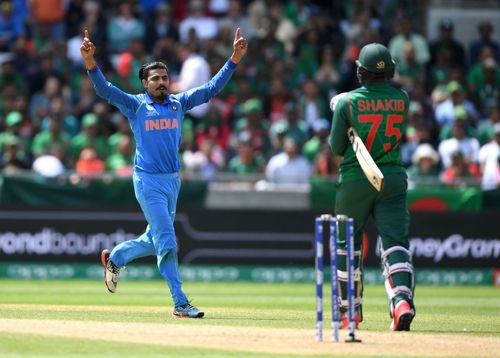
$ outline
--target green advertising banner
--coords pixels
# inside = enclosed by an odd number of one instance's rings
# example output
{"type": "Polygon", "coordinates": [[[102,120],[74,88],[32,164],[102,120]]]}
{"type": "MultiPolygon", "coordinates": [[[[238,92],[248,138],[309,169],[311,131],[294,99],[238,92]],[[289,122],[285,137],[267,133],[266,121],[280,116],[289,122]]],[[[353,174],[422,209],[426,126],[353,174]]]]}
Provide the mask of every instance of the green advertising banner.
{"type": "MultiPolygon", "coordinates": [[[[61,208],[88,209],[98,206],[102,208],[121,208],[125,210],[140,210],[134,195],[131,177],[122,178],[110,174],[106,174],[98,178],[83,178],[73,175],[52,178],[46,178],[35,175],[0,176],[0,208],[61,208]]],[[[480,211],[484,207],[500,209],[500,191],[483,192],[480,187],[455,187],[436,184],[411,188],[408,192],[408,202],[411,209],[417,211],[480,211]]],[[[310,199],[311,209],[333,211],[336,191],[335,180],[315,177],[311,179],[310,199]]],[[[178,202],[180,208],[204,208],[208,190],[208,185],[205,181],[191,180],[183,180],[178,202]]]]}
{"type": "MultiPolygon", "coordinates": [[[[408,190],[408,205],[410,210],[417,211],[480,211],[483,207],[483,192],[480,187],[456,187],[437,184],[435,185],[419,186],[408,190]]],[[[336,185],[332,179],[318,178],[311,179],[311,189],[310,196],[312,209],[325,210],[333,211],[334,206],[336,185]]],[[[488,200],[489,208],[493,207],[500,208],[500,201],[488,200]]],[[[490,193],[488,197],[493,196],[490,193]]]]}
{"type": "MultiPolygon", "coordinates": [[[[83,178],[71,175],[54,178],[46,178],[36,175],[0,176],[0,207],[19,208],[51,208],[55,207],[60,208],[88,209],[98,206],[102,208],[119,208],[139,211],[140,208],[136,200],[131,177],[118,177],[110,174],[95,178],[83,178]]],[[[207,190],[207,183],[202,181],[188,181],[182,183],[178,201],[179,207],[190,208],[203,207],[207,190]]]]}
{"type": "MultiPolygon", "coordinates": [[[[180,268],[183,281],[228,282],[242,281],[278,283],[315,282],[315,269],[310,267],[245,266],[219,266],[185,265],[180,268]]],[[[98,264],[46,264],[2,263],[0,267],[0,278],[23,279],[37,280],[42,279],[102,279],[104,269],[98,264]]],[[[417,284],[436,285],[493,285],[493,273],[491,269],[450,270],[442,269],[440,270],[416,270],[416,280],[417,284]]],[[[126,268],[121,277],[126,280],[143,280],[162,279],[155,265],[136,264],[126,268]]],[[[364,271],[364,278],[365,284],[383,284],[383,279],[381,269],[369,269],[364,271]]],[[[325,270],[325,283],[330,280],[330,272],[325,270]]]]}

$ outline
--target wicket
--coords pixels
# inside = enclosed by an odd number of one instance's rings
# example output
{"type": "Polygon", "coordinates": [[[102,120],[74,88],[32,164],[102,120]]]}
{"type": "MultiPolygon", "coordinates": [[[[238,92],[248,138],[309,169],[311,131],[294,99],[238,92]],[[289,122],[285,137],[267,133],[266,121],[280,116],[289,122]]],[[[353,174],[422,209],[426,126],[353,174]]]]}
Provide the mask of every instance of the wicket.
{"type": "Polygon", "coordinates": [[[324,243],[328,236],[330,253],[331,282],[332,298],[332,341],[339,342],[339,336],[340,319],[339,304],[339,290],[338,277],[337,236],[339,233],[339,222],[345,223],[346,227],[347,274],[348,276],[347,282],[348,316],[349,320],[348,335],[346,342],[362,342],[355,337],[355,284],[354,280],[355,276],[354,257],[354,224],[353,219],[343,215],[338,215],[334,217],[328,214],[324,214],[315,219],[315,249],[316,255],[315,259],[316,273],[316,341],[323,341],[323,266],[324,243]]]}

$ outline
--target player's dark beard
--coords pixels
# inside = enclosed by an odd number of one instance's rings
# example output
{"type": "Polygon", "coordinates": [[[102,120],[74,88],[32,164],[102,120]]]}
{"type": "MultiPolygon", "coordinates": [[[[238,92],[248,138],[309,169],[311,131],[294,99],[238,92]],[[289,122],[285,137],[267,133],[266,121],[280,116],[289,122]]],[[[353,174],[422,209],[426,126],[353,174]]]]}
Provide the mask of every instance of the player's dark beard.
{"type": "MultiPolygon", "coordinates": [[[[159,102],[163,102],[165,99],[167,95],[167,93],[165,92],[163,93],[159,92],[155,92],[157,93],[155,94],[150,93],[150,95],[155,101],[159,102]]],[[[167,89],[167,87],[165,86],[161,86],[157,88],[156,91],[164,90],[166,91],[167,89]]]]}

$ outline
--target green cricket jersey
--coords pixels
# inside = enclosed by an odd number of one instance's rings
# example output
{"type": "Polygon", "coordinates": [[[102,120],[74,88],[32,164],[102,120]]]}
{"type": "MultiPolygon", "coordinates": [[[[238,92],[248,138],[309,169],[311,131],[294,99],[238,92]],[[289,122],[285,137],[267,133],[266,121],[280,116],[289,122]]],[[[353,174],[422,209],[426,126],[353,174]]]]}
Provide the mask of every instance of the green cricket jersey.
{"type": "Polygon", "coordinates": [[[340,181],[348,181],[365,177],[347,136],[347,130],[352,124],[376,163],[384,175],[391,173],[405,173],[405,169],[402,164],[399,145],[406,120],[409,103],[407,94],[403,91],[395,88],[387,82],[366,84],[359,88],[344,94],[339,99],[335,108],[330,136],[330,145],[334,154],[344,156],[340,166],[340,181]]]}

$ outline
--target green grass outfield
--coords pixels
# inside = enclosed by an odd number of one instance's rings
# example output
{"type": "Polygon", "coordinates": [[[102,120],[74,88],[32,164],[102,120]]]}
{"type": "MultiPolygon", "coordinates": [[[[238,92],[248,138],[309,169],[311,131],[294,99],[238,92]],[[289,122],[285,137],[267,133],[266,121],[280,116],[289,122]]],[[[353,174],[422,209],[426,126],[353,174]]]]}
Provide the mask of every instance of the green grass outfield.
{"type": "MultiPolygon", "coordinates": [[[[34,281],[0,280],[0,357],[148,357],[152,356],[193,357],[275,357],[330,356],[335,353],[343,354],[349,348],[349,357],[398,356],[500,356],[500,288],[479,286],[451,287],[417,286],[416,295],[417,315],[412,326],[412,332],[389,332],[389,322],[383,286],[369,286],[365,288],[364,320],[357,336],[363,340],[361,345],[329,342],[329,300],[325,300],[325,343],[314,342],[315,306],[314,284],[210,283],[188,283],[184,287],[194,304],[205,310],[207,316],[201,320],[176,320],[171,317],[171,302],[164,281],[120,281],[118,293],[109,294],[101,281],[86,280],[56,281],[34,281]],[[442,345],[448,341],[463,342],[463,349],[452,343],[448,349],[442,345]],[[469,343],[478,347],[474,352],[469,343]],[[399,341],[401,345],[398,351],[395,347],[399,341]]],[[[325,287],[325,298],[330,288],[325,287]]]]}

